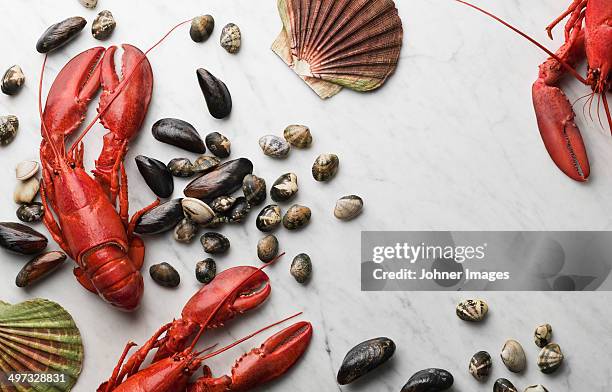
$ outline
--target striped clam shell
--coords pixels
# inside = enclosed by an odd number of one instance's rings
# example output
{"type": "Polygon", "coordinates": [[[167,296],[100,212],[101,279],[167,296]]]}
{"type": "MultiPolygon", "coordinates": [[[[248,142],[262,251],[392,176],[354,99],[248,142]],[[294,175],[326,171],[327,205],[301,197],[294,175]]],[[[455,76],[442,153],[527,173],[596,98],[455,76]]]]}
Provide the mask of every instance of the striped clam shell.
{"type": "Polygon", "coordinates": [[[491,357],[489,353],[485,351],[479,351],[471,358],[469,366],[469,371],[476,380],[480,381],[484,380],[489,376],[491,369],[492,365],[492,361],[491,357]]]}
{"type": "Polygon", "coordinates": [[[483,300],[477,299],[467,299],[459,303],[456,308],[456,313],[459,318],[465,321],[475,322],[482,321],[488,313],[488,307],[487,303],[483,300]]]}
{"type": "Polygon", "coordinates": [[[559,345],[554,343],[550,343],[543,348],[539,353],[537,362],[540,369],[543,373],[549,374],[555,372],[561,365],[564,359],[564,356],[559,345]]]}

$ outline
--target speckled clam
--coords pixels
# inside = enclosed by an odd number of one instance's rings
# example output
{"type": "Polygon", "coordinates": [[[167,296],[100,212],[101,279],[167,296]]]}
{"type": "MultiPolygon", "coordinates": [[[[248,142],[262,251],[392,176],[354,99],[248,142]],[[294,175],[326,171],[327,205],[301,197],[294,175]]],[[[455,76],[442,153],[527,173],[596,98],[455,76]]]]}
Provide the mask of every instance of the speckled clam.
{"type": "Polygon", "coordinates": [[[190,243],[193,239],[197,233],[198,229],[198,225],[189,218],[185,217],[175,228],[174,233],[174,238],[177,242],[184,243],[190,243]]]}
{"type": "Polygon", "coordinates": [[[388,361],[393,355],[396,349],[396,345],[391,339],[384,337],[379,337],[362,342],[351,349],[344,358],[337,375],[337,382],[341,385],[347,385],[364,376],[388,361]]]}
{"type": "Polygon", "coordinates": [[[177,270],[167,262],[163,262],[161,263],[152,265],[149,270],[151,278],[157,283],[162,286],[172,288],[177,287],[180,283],[180,276],[177,270]]]}
{"type": "Polygon", "coordinates": [[[191,38],[194,42],[203,42],[207,40],[210,36],[214,29],[214,18],[210,15],[200,15],[192,19],[191,25],[189,33],[191,38]]]}
{"type": "Polygon", "coordinates": [[[456,308],[456,313],[459,318],[465,321],[476,322],[482,321],[486,316],[488,312],[488,307],[487,303],[483,300],[477,299],[469,299],[461,301],[456,308]]]}
{"type": "Polygon", "coordinates": [[[20,204],[27,204],[32,203],[38,192],[40,188],[40,183],[39,179],[35,177],[32,177],[27,180],[20,182],[16,185],[13,195],[15,203],[20,204]]]}
{"type": "Polygon", "coordinates": [[[102,40],[108,39],[112,34],[116,26],[116,22],[112,13],[107,10],[103,10],[97,15],[92,24],[92,34],[95,39],[102,40]]]}
{"type": "Polygon", "coordinates": [[[226,158],[230,156],[231,150],[231,143],[229,139],[221,133],[217,132],[213,132],[208,134],[205,138],[205,143],[208,148],[212,154],[220,158],[226,158]]]}
{"type": "Polygon", "coordinates": [[[545,347],[547,345],[551,342],[552,336],[552,326],[549,324],[542,324],[535,329],[534,334],[534,341],[537,346],[541,348],[545,347]]]}
{"type": "Polygon", "coordinates": [[[205,225],[211,221],[215,216],[215,212],[207,204],[202,201],[198,199],[192,198],[184,198],[181,202],[182,208],[185,216],[190,218],[194,222],[201,225],[205,225]]]}
{"type": "Polygon", "coordinates": [[[524,392],[549,392],[543,385],[539,384],[537,385],[532,385],[527,387],[524,392]]]}
{"type": "Polygon", "coordinates": [[[270,232],[278,228],[281,223],[282,219],[282,215],[280,207],[278,205],[272,204],[264,207],[258,215],[256,219],[256,226],[260,231],[265,232],[270,232]]]}
{"type": "Polygon", "coordinates": [[[339,166],[339,159],[337,155],[333,154],[320,154],[316,159],[312,167],[312,174],[315,180],[322,182],[328,181],[332,179],[336,174],[338,170],[339,166]]]}
{"type": "Polygon", "coordinates": [[[301,253],[294,258],[290,267],[290,273],[298,283],[304,284],[309,280],[312,274],[312,264],[311,259],[306,253],[301,253]]]}
{"type": "Polygon", "coordinates": [[[305,226],[310,222],[311,216],[311,212],[310,208],[300,205],[296,204],[291,206],[285,214],[282,221],[285,228],[289,230],[294,230],[299,229],[305,226]]]}
{"type": "Polygon", "coordinates": [[[193,169],[195,173],[201,174],[205,174],[210,172],[217,168],[221,163],[220,159],[214,156],[206,155],[202,155],[194,160],[193,165],[193,169]]]}
{"type": "Polygon", "coordinates": [[[262,178],[252,174],[249,174],[244,177],[243,181],[242,190],[245,197],[250,206],[256,206],[262,204],[265,200],[267,196],[267,186],[265,180],[262,178]]]}
{"type": "Polygon", "coordinates": [[[222,30],[220,38],[220,43],[223,48],[229,53],[234,54],[238,52],[240,48],[241,44],[241,32],[238,26],[233,23],[228,23],[222,30]]]}
{"type": "Polygon", "coordinates": [[[15,171],[16,179],[22,181],[27,180],[37,174],[40,166],[38,162],[34,161],[22,161],[16,166],[15,171]]]}
{"type": "Polygon", "coordinates": [[[523,348],[520,343],[515,340],[509,339],[504,345],[501,352],[501,357],[502,361],[507,368],[512,372],[519,373],[523,371],[526,367],[526,356],[523,348]]]}
{"type": "Polygon", "coordinates": [[[283,159],[287,157],[289,153],[291,148],[289,143],[283,139],[277,136],[271,135],[265,135],[259,139],[259,144],[264,154],[267,156],[278,159],[283,159]]]}
{"type": "Polygon", "coordinates": [[[508,380],[504,378],[500,378],[495,381],[493,389],[493,392],[518,392],[517,388],[515,387],[513,383],[508,380]]]}
{"type": "Polygon", "coordinates": [[[454,382],[454,379],[451,373],[446,370],[437,368],[428,368],[420,371],[414,374],[402,388],[400,392],[440,392],[451,388],[454,382]]]}
{"type": "Polygon", "coordinates": [[[210,204],[210,206],[214,212],[221,213],[221,214],[225,213],[230,210],[235,203],[237,199],[231,196],[219,196],[213,200],[210,204]]]}
{"type": "Polygon", "coordinates": [[[559,345],[554,343],[550,343],[543,347],[538,356],[537,362],[538,366],[543,373],[547,374],[554,373],[558,369],[559,369],[563,362],[564,356],[559,345]]]}
{"type": "Polygon", "coordinates": [[[95,8],[97,5],[98,0],[78,0],[79,2],[79,3],[88,8],[95,8]]]}
{"type": "Polygon", "coordinates": [[[279,247],[279,243],[277,238],[273,235],[269,234],[259,240],[257,246],[257,252],[258,258],[262,261],[266,263],[270,262],[278,255],[279,247]]]}
{"type": "Polygon", "coordinates": [[[183,178],[187,178],[192,176],[195,174],[194,167],[193,163],[187,158],[173,158],[167,165],[168,169],[173,176],[183,178]]]}
{"type": "Polygon", "coordinates": [[[20,221],[28,223],[37,222],[42,221],[44,214],[44,207],[42,203],[36,202],[28,204],[24,204],[19,207],[16,212],[16,215],[20,221]]]}
{"type": "Polygon", "coordinates": [[[480,351],[475,354],[472,357],[469,364],[469,372],[476,380],[481,381],[485,380],[489,376],[492,366],[492,361],[491,357],[489,353],[485,351],[480,351]]]}
{"type": "Polygon", "coordinates": [[[195,270],[196,279],[200,282],[204,284],[208,284],[215,278],[217,271],[216,263],[214,259],[210,258],[205,258],[207,259],[197,262],[195,270]]]}
{"type": "Polygon", "coordinates": [[[19,122],[17,117],[13,115],[4,115],[0,117],[0,145],[7,145],[13,141],[17,133],[19,126],[19,122]]]}
{"type": "Polygon", "coordinates": [[[296,196],[299,189],[297,175],[293,173],[287,173],[280,176],[273,184],[270,191],[271,197],[273,200],[279,202],[292,200],[296,196]]]}
{"type": "Polygon", "coordinates": [[[21,269],[16,278],[15,283],[17,287],[27,287],[49,275],[61,265],[62,265],[67,258],[65,253],[58,251],[51,251],[38,255],[32,259],[21,269]]]}
{"type": "Polygon", "coordinates": [[[337,202],[334,211],[334,216],[338,219],[346,221],[356,218],[357,216],[361,214],[363,207],[363,199],[356,195],[350,195],[340,198],[337,202]]]}
{"type": "Polygon", "coordinates": [[[18,65],[13,65],[5,72],[3,77],[0,83],[0,88],[3,93],[7,95],[16,95],[22,88],[25,82],[25,76],[20,66],[18,65]]]}
{"type": "Polygon", "coordinates": [[[219,233],[213,232],[208,232],[203,235],[200,240],[203,247],[206,253],[213,254],[220,254],[224,253],[228,251],[230,247],[230,242],[228,238],[219,233]]]}
{"type": "Polygon", "coordinates": [[[283,135],[285,139],[288,143],[294,147],[301,149],[307,148],[311,146],[312,142],[312,136],[310,130],[307,126],[301,125],[290,125],[285,128],[283,135]]]}

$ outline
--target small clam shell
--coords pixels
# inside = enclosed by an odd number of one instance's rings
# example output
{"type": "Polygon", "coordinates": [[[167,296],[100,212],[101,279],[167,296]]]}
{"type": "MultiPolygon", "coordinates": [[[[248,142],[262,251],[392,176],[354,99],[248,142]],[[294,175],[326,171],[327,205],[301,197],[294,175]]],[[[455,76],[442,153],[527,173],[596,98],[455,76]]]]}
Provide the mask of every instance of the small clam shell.
{"type": "Polygon", "coordinates": [[[196,234],[198,230],[198,225],[193,222],[190,218],[184,218],[175,228],[174,233],[174,237],[177,242],[186,243],[190,243],[196,234]]]}
{"type": "Polygon", "coordinates": [[[167,198],[171,196],[174,190],[174,181],[172,175],[165,164],[159,160],[142,155],[138,155],[135,159],[139,171],[150,189],[158,196],[162,198],[167,198]]]}
{"type": "Polygon", "coordinates": [[[203,235],[200,240],[204,249],[206,253],[213,254],[220,254],[224,253],[228,251],[230,247],[230,242],[228,238],[219,233],[213,232],[208,232],[203,235]]]}
{"type": "Polygon", "coordinates": [[[363,201],[361,197],[354,195],[349,195],[343,197],[337,201],[334,211],[334,216],[338,219],[346,221],[353,219],[359,215],[362,211],[363,207],[363,201]]]}
{"type": "Polygon", "coordinates": [[[227,137],[218,132],[212,132],[205,137],[205,141],[206,145],[212,154],[220,158],[226,158],[230,155],[231,151],[231,143],[227,137]]]}
{"type": "Polygon", "coordinates": [[[28,223],[41,221],[44,215],[44,207],[42,203],[34,202],[30,204],[24,204],[19,207],[16,212],[18,219],[24,222],[28,223]]]}
{"type": "Polygon", "coordinates": [[[206,147],[198,132],[193,125],[185,121],[174,118],[163,118],[154,123],[152,127],[152,134],[155,139],[163,143],[169,144],[191,152],[202,154],[206,151],[206,147]]]}
{"type": "Polygon", "coordinates": [[[193,163],[193,169],[195,173],[202,174],[206,174],[214,170],[220,165],[221,161],[216,157],[208,155],[202,155],[196,159],[193,163]]]}
{"type": "Polygon", "coordinates": [[[227,117],[231,113],[232,105],[232,99],[229,91],[225,83],[220,80],[203,68],[199,68],[196,72],[199,84],[206,101],[209,112],[214,118],[221,119],[227,117]]]}
{"type": "Polygon", "coordinates": [[[277,239],[274,235],[270,234],[260,239],[257,245],[257,252],[258,258],[262,261],[266,263],[270,262],[278,255],[279,247],[279,243],[277,239]]]}
{"type": "Polygon", "coordinates": [[[203,15],[193,18],[192,21],[190,31],[190,35],[191,39],[195,42],[203,42],[207,40],[210,36],[214,28],[214,18],[210,15],[203,15]]]}
{"type": "Polygon", "coordinates": [[[193,222],[201,225],[205,225],[209,223],[215,216],[215,212],[207,204],[202,201],[198,199],[192,198],[184,198],[181,203],[185,216],[190,218],[193,222]]]}
{"type": "Polygon", "coordinates": [[[283,226],[289,230],[295,230],[301,228],[305,226],[310,222],[311,216],[311,212],[310,208],[296,204],[290,207],[286,213],[283,218],[283,226]]]}
{"type": "Polygon", "coordinates": [[[306,253],[301,253],[294,258],[290,267],[290,273],[295,279],[299,283],[303,284],[307,282],[310,278],[312,274],[312,264],[311,259],[306,253]]]}
{"type": "Polygon", "coordinates": [[[452,387],[454,379],[451,373],[443,369],[431,368],[429,369],[422,370],[414,374],[402,388],[400,392],[438,392],[446,390],[452,387]]]}
{"type": "Polygon", "coordinates": [[[20,204],[28,204],[32,203],[38,192],[40,188],[40,182],[38,178],[33,177],[25,181],[20,182],[16,185],[13,196],[15,203],[20,204]]]}
{"type": "Polygon", "coordinates": [[[225,213],[231,209],[234,204],[235,204],[236,200],[234,197],[228,196],[220,196],[213,200],[210,205],[213,211],[219,213],[225,213]]]}
{"type": "Polygon", "coordinates": [[[36,256],[25,265],[18,274],[15,282],[18,287],[26,287],[48,275],[67,260],[67,256],[65,253],[58,251],[50,251],[36,256]]]}
{"type": "Polygon", "coordinates": [[[35,254],[45,249],[48,243],[47,238],[42,234],[26,225],[20,223],[8,222],[0,222],[0,246],[13,252],[26,255],[35,254]]]}
{"type": "Polygon", "coordinates": [[[88,8],[95,8],[97,5],[98,0],[79,0],[79,3],[88,8]]]}
{"type": "Polygon", "coordinates": [[[542,372],[546,374],[554,373],[562,365],[564,358],[564,356],[559,345],[554,343],[550,343],[543,347],[538,356],[537,364],[542,372]]]}
{"type": "Polygon", "coordinates": [[[94,38],[100,40],[104,40],[110,37],[114,30],[116,26],[116,22],[111,12],[107,10],[104,10],[99,13],[94,20],[92,24],[92,34],[94,38]]]}
{"type": "Polygon", "coordinates": [[[515,340],[508,340],[504,345],[502,349],[501,356],[503,362],[506,367],[511,371],[517,373],[522,372],[526,367],[526,358],[525,353],[520,343],[515,340]]]}
{"type": "Polygon", "coordinates": [[[290,151],[290,145],[283,139],[279,137],[272,135],[267,135],[259,138],[259,144],[264,154],[270,157],[278,159],[283,159],[287,157],[290,151]]]}
{"type": "Polygon", "coordinates": [[[172,175],[176,177],[187,178],[192,176],[195,174],[194,167],[193,163],[187,158],[173,158],[167,165],[168,169],[172,175]]]}
{"type": "Polygon", "coordinates": [[[271,188],[270,193],[273,200],[278,202],[283,201],[288,201],[294,198],[299,190],[298,181],[296,174],[292,173],[286,173],[279,177],[274,183],[271,188]]]}
{"type": "Polygon", "coordinates": [[[238,52],[240,48],[241,44],[241,32],[238,26],[233,23],[228,23],[222,30],[220,41],[221,46],[229,53],[234,54],[238,52]]]}
{"type": "Polygon", "coordinates": [[[38,162],[34,161],[21,161],[16,167],[15,172],[17,180],[23,181],[28,179],[32,177],[37,174],[40,166],[38,162]]]}
{"type": "Polygon", "coordinates": [[[36,50],[40,53],[47,53],[62,46],[74,38],[84,28],[88,21],[81,17],[71,17],[49,27],[42,35],[39,39],[36,45],[36,50]]]}
{"type": "Polygon", "coordinates": [[[177,287],[180,283],[180,276],[177,270],[169,264],[165,262],[160,263],[152,265],[149,270],[151,278],[157,283],[162,286],[172,288],[177,287]]]}
{"type": "Polygon", "coordinates": [[[534,341],[537,346],[541,348],[545,347],[547,345],[551,342],[552,336],[552,326],[549,324],[544,324],[537,327],[534,332],[534,341]]]}
{"type": "Polygon", "coordinates": [[[13,65],[6,71],[2,79],[0,84],[0,88],[3,93],[7,95],[16,95],[20,91],[23,86],[25,82],[25,76],[20,66],[16,65],[13,65]]]}
{"type": "Polygon", "coordinates": [[[488,307],[487,303],[483,300],[477,299],[469,299],[460,302],[456,308],[456,313],[459,318],[465,321],[476,322],[482,321],[488,313],[488,307]]]}
{"type": "Polygon", "coordinates": [[[285,140],[294,147],[301,149],[310,147],[312,143],[312,136],[310,130],[307,126],[301,125],[289,125],[284,131],[284,136],[285,140]]]}
{"type": "Polygon", "coordinates": [[[13,141],[17,133],[19,126],[19,122],[17,117],[13,115],[8,115],[4,116],[0,116],[0,145],[7,145],[13,141]]]}
{"type": "Polygon", "coordinates": [[[391,339],[384,337],[379,337],[361,343],[352,348],[346,355],[338,372],[337,377],[338,384],[342,385],[346,385],[351,383],[369,373],[389,360],[394,354],[396,349],[396,345],[391,339]]]}
{"type": "Polygon", "coordinates": [[[280,207],[277,205],[269,205],[264,207],[258,215],[256,219],[256,226],[260,231],[265,232],[270,232],[276,229],[280,224],[282,220],[281,211],[280,207]]]}
{"type": "Polygon", "coordinates": [[[493,389],[493,392],[518,392],[517,388],[508,380],[504,378],[500,378],[495,381],[493,389]]]}
{"type": "Polygon", "coordinates": [[[216,264],[215,260],[211,258],[206,259],[198,262],[195,269],[196,279],[200,282],[204,284],[208,284],[215,278],[217,271],[216,264]]]}
{"type": "Polygon", "coordinates": [[[489,353],[485,351],[479,351],[471,358],[469,366],[469,371],[476,380],[481,381],[485,380],[489,376],[491,369],[492,365],[492,361],[491,357],[489,353]]]}
{"type": "Polygon", "coordinates": [[[338,170],[339,166],[339,159],[337,155],[333,154],[322,154],[317,157],[314,163],[312,169],[312,174],[315,180],[320,181],[328,181],[332,179],[336,174],[338,170]]]}
{"type": "Polygon", "coordinates": [[[173,229],[184,217],[181,199],[173,199],[154,208],[143,215],[138,222],[134,231],[139,234],[158,234],[173,229]]]}
{"type": "Polygon", "coordinates": [[[227,214],[228,219],[229,223],[241,223],[246,217],[250,211],[250,206],[245,197],[240,197],[236,198],[236,200],[232,207],[227,214]]]}
{"type": "Polygon", "coordinates": [[[532,385],[527,387],[524,392],[548,392],[548,391],[543,385],[539,384],[537,385],[532,385]]]}
{"type": "Polygon", "coordinates": [[[242,187],[243,193],[247,201],[251,206],[255,206],[259,205],[264,202],[267,196],[266,183],[264,179],[252,174],[249,174],[244,177],[242,187]]]}

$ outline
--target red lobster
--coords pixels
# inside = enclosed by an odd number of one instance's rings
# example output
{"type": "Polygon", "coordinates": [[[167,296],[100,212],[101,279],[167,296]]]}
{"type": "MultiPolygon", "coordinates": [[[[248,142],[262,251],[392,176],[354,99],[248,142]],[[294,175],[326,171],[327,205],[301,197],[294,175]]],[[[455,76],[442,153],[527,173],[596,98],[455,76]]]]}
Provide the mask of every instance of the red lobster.
{"type": "MultiPolygon", "coordinates": [[[[152,71],[144,53],[130,45],[123,45],[123,71],[132,70],[121,83],[115,71],[114,57],[117,47],[104,48],[96,47],[79,54],[66,64],[56,78],[48,94],[44,113],[41,106],[42,136],[40,155],[43,171],[41,198],[47,212],[44,216],[44,223],[57,243],[78,265],[73,272],[82,285],[116,307],[130,312],[137,307],[143,294],[143,279],[140,273],[144,257],[144,245],[142,240],[133,233],[138,218],[156,203],[135,214],[130,221],[128,217],[128,203],[127,182],[123,161],[129,141],[138,133],[146,114],[151,97],[153,80],[152,71]],[[109,132],[104,136],[103,149],[96,163],[95,180],[86,173],[83,162],[84,149],[82,139],[98,118],[109,132]],[[85,117],[88,103],[101,87],[102,91],[97,117],[83,132],[70,148],[66,149],[66,139],[79,128],[85,117]],[[117,196],[119,200],[118,212],[115,207],[117,196]]],[[[42,73],[39,89],[42,90],[42,73]]]]}
{"type": "Polygon", "coordinates": [[[605,110],[609,126],[612,132],[612,118],[606,95],[612,87],[612,0],[574,0],[568,9],[547,27],[548,34],[552,39],[552,31],[556,25],[569,16],[565,29],[565,44],[554,54],[529,36],[492,14],[462,0],[455,0],[473,8],[495,19],[524,37],[549,54],[550,58],[540,66],[539,75],[532,89],[533,101],[539,128],[546,148],[556,165],[568,176],[577,181],[586,181],[590,174],[590,166],[585,146],[579,128],[574,122],[575,114],[571,104],[565,94],[559,87],[560,80],[568,73],[584,84],[592,87],[591,102],[598,93],[605,110]],[[576,64],[586,57],[588,64],[587,78],[582,77],[574,68],[576,64]]]}
{"type": "Polygon", "coordinates": [[[183,318],[163,326],[147,342],[126,361],[127,355],[134,343],[128,343],[110,379],[98,388],[98,392],[164,392],[177,391],[200,392],[246,391],[279,377],[287,371],[304,353],[312,337],[312,325],[307,322],[299,322],[285,329],[266,340],[263,345],[250,351],[237,360],[230,374],[215,378],[207,366],[203,366],[203,376],[191,384],[189,380],[208,358],[217,355],[271,327],[295,317],[301,313],[273,324],[208,355],[194,351],[194,347],[203,332],[207,329],[222,325],[236,315],[255,308],[267,299],[271,290],[268,276],[261,270],[268,265],[258,268],[244,266],[231,268],[222,272],[208,285],[199,290],[188,302],[182,312],[183,318]],[[148,354],[155,348],[158,349],[151,365],[141,370],[141,366],[148,354]],[[194,339],[189,346],[190,337],[194,339]]]}

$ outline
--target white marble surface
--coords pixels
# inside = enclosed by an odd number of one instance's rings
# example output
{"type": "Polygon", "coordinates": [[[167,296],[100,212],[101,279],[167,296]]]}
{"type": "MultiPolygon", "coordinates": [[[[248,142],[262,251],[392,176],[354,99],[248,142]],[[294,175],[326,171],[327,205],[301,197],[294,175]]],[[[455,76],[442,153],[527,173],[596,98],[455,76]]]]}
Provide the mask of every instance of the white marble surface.
{"type": "MultiPolygon", "coordinates": [[[[131,144],[127,161],[132,212],[154,199],[135,168],[134,155],[145,154],[165,161],[189,154],[154,141],[149,128],[160,117],[175,116],[191,122],[204,134],[218,129],[232,139],[232,157],[246,156],[253,160],[256,173],[271,183],[283,172],[296,171],[301,185],[298,201],[313,208],[313,223],[301,233],[277,232],[283,248],[290,255],[306,252],[312,256],[316,272],[310,285],[300,286],[288,275],[291,255],[268,271],[274,291],[266,305],[207,337],[206,342],[226,342],[300,309],[315,326],[315,337],[303,361],[285,377],[264,390],[323,391],[397,391],[416,370],[432,366],[447,368],[457,376],[454,391],[490,391],[497,376],[510,377],[521,389],[530,383],[544,383],[551,392],[579,391],[602,392],[611,388],[612,316],[610,293],[482,293],[493,309],[486,324],[468,327],[454,316],[454,304],[465,296],[459,293],[360,293],[359,242],[361,230],[424,229],[526,229],[593,230],[610,229],[612,210],[612,137],[595,122],[579,115],[592,164],[592,180],[580,185],[565,178],[552,164],[538,135],[530,100],[530,87],[544,54],[496,24],[449,0],[400,0],[398,5],[407,35],[398,72],[383,89],[370,95],[345,91],[324,103],[268,49],[281,28],[274,1],[195,1],[99,0],[98,10],[112,9],[119,26],[107,44],[129,42],[145,49],[175,23],[198,14],[213,13],[217,22],[213,39],[203,44],[192,43],[184,26],[149,56],[156,76],[153,101],[140,137],[131,144]],[[392,363],[362,382],[339,388],[334,377],[345,353],[357,342],[376,336],[390,336],[399,346],[392,363]],[[512,337],[523,342],[529,357],[529,370],[521,376],[510,375],[496,358],[494,376],[485,384],[477,384],[466,371],[470,355],[484,348],[496,357],[506,339],[512,337]],[[310,151],[294,151],[287,161],[274,161],[262,155],[256,142],[263,134],[278,133],[289,123],[308,123],[316,139],[310,151]],[[227,82],[234,99],[234,109],[228,121],[215,121],[207,112],[193,72],[203,66],[227,82]],[[553,376],[543,376],[535,365],[536,348],[531,341],[533,328],[541,322],[550,322],[568,358],[565,368],[553,376]],[[330,214],[336,198],[354,192],[366,199],[366,211],[358,220],[343,225],[330,214]],[[313,158],[324,151],[338,153],[342,167],[335,181],[321,186],[309,174],[313,158]],[[216,41],[223,25],[231,21],[240,25],[244,38],[242,50],[235,57],[224,52],[216,41]]],[[[165,260],[177,266],[184,280],[176,291],[159,288],[145,273],[146,293],[141,309],[135,314],[118,313],[78,286],[68,266],[43,283],[24,291],[12,283],[25,259],[2,252],[1,300],[13,302],[39,296],[56,300],[72,312],[83,333],[86,346],[86,365],[75,391],[91,390],[110,374],[126,340],[144,341],[156,328],[180,314],[181,307],[198,288],[193,273],[194,263],[205,256],[198,242],[188,246],[177,244],[169,234],[147,239],[146,266],[165,260]]],[[[40,138],[36,91],[42,56],[33,50],[39,34],[49,25],[68,16],[83,15],[91,22],[97,12],[83,8],[76,0],[1,2],[0,69],[19,63],[28,77],[25,89],[15,98],[0,96],[0,114],[18,114],[22,126],[14,143],[1,149],[0,179],[4,185],[0,198],[0,220],[15,220],[12,196],[15,163],[23,159],[37,159],[40,138]]],[[[483,3],[554,48],[561,42],[548,43],[543,27],[564,9],[566,1],[493,0],[483,3]]],[[[245,225],[222,229],[232,242],[230,253],[217,259],[219,270],[242,264],[258,265],[254,248],[261,235],[254,227],[254,213],[245,225]]],[[[49,57],[45,90],[66,61],[82,50],[99,44],[86,30],[78,39],[49,57]]],[[[226,372],[235,358],[254,341],[210,361],[215,373],[226,372]]],[[[99,125],[86,139],[89,162],[99,151],[102,129],[99,125]]],[[[588,91],[572,80],[565,85],[574,99],[588,91]]],[[[176,180],[176,197],[186,183],[176,180]]]]}

